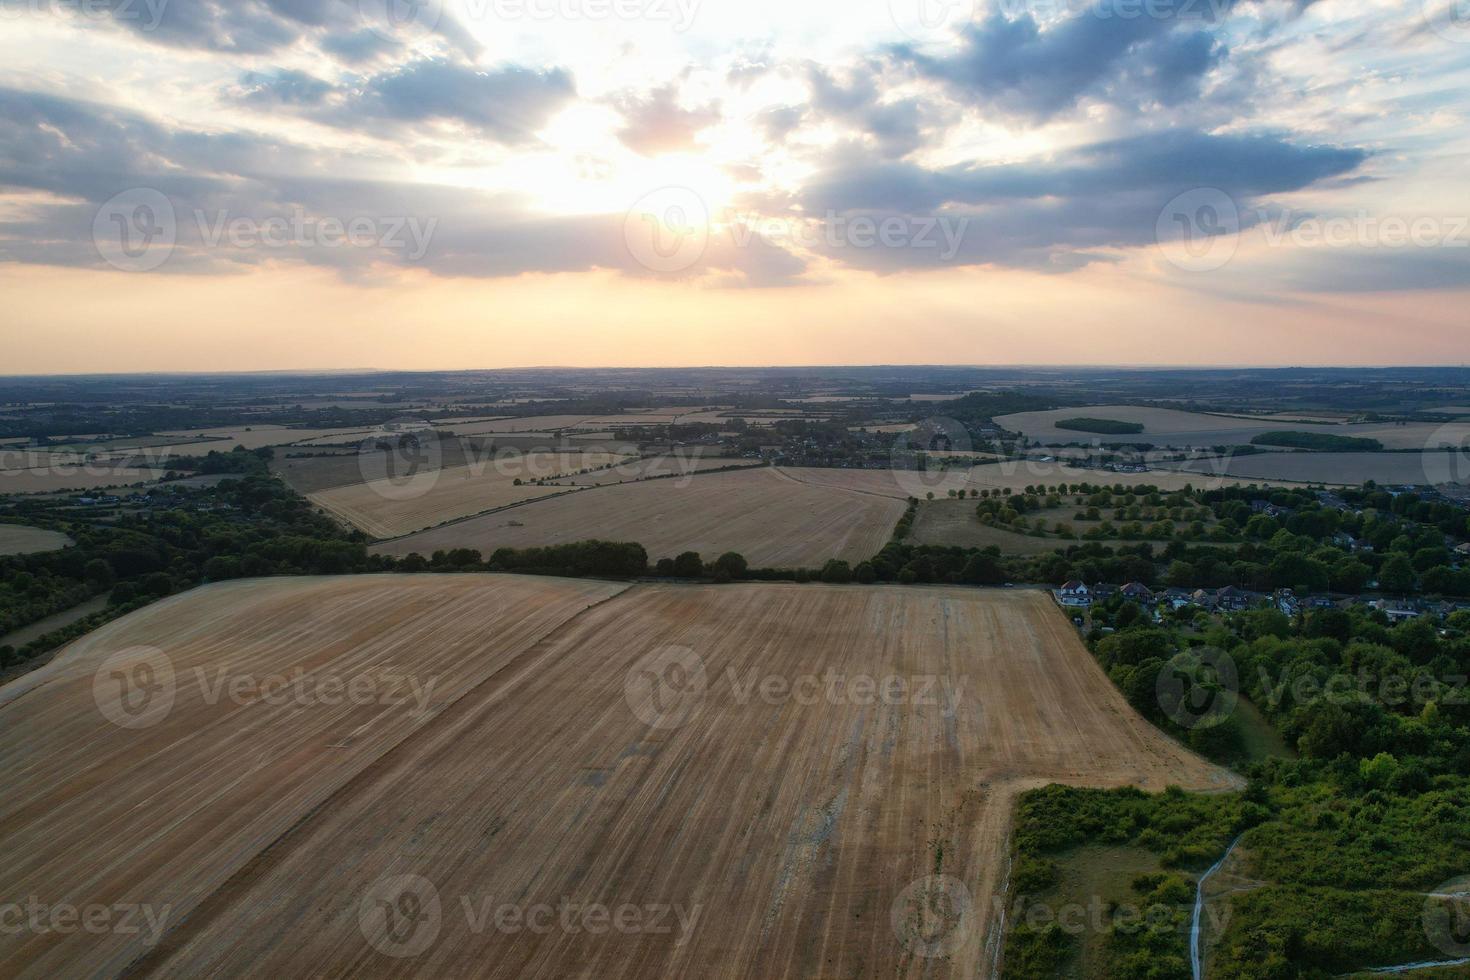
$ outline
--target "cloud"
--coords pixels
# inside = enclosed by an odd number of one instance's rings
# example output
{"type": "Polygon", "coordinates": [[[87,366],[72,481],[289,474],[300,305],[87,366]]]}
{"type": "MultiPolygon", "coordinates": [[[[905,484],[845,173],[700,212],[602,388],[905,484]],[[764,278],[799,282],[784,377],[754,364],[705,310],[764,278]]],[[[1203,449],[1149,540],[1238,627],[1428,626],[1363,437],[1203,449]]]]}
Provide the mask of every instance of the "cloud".
{"type": "Polygon", "coordinates": [[[1200,28],[1203,17],[1122,16],[1101,3],[1045,28],[1029,14],[1009,19],[1000,9],[962,31],[960,50],[937,58],[908,45],[894,46],[892,55],[924,76],[945,83],[957,98],[1035,121],[1044,121],[1075,108],[1086,96],[1133,107],[1155,101],[1173,105],[1195,94],[1204,75],[1224,57],[1224,47],[1208,32],[1200,28]]]}
{"type": "Polygon", "coordinates": [[[721,119],[718,102],[688,109],[679,105],[677,84],[670,83],[654,89],[645,95],[625,94],[612,99],[612,103],[624,118],[625,124],[618,134],[619,139],[634,151],[647,156],[690,149],[695,146],[695,136],[702,130],[717,123],[721,119]]]}
{"type": "MultiPolygon", "coordinates": [[[[110,13],[114,22],[146,41],[173,47],[243,55],[271,54],[307,41],[348,61],[361,61],[402,48],[393,39],[388,5],[396,0],[165,0],[88,0],[89,9],[110,13]]],[[[443,6],[443,0],[419,0],[414,20],[404,27],[405,38],[417,34],[434,39],[455,52],[473,58],[483,50],[461,23],[443,6]]]]}
{"type": "MultiPolygon", "coordinates": [[[[837,155],[837,163],[809,183],[797,200],[806,215],[894,217],[966,222],[964,236],[948,261],[952,264],[990,263],[1063,270],[1103,258],[1111,250],[1155,243],[1160,215],[1175,196],[1199,188],[1214,188],[1229,196],[1246,216],[1262,195],[1298,190],[1352,172],[1368,158],[1366,150],[1298,144],[1270,135],[1221,135],[1172,131],[1082,146],[1049,159],[1015,164],[927,169],[909,162],[874,160],[855,148],[837,155]]],[[[833,257],[861,267],[889,271],[937,264],[941,250],[903,249],[832,250],[833,257]]]]}
{"type": "Polygon", "coordinates": [[[395,120],[404,123],[438,122],[460,124],[502,143],[528,143],[553,114],[576,95],[571,73],[558,68],[541,71],[511,66],[486,72],[441,59],[425,59],[373,77],[351,92],[323,119],[346,128],[354,128],[363,116],[395,120]]]}
{"type": "MultiPolygon", "coordinates": [[[[373,161],[244,133],[209,133],[172,129],[123,109],[0,88],[0,188],[11,201],[0,219],[0,261],[105,268],[92,237],[99,208],[116,195],[146,188],[161,193],[173,214],[178,248],[160,272],[217,274],[264,264],[301,263],[334,268],[347,277],[361,277],[379,265],[419,268],[437,275],[487,277],[608,269],[639,278],[657,275],[640,264],[628,241],[624,213],[554,216],[527,212],[515,197],[450,186],[391,182],[355,176],[370,171],[373,161]],[[341,224],[363,221],[382,237],[364,246],[244,247],[211,239],[211,232],[241,219],[257,227],[282,220],[319,228],[324,218],[341,224]],[[411,231],[432,231],[416,241],[411,231]]],[[[695,262],[671,275],[676,278],[716,278],[723,284],[778,285],[804,272],[804,261],[757,235],[745,244],[712,239],[695,262]]]]}
{"type": "Polygon", "coordinates": [[[811,92],[811,108],[816,116],[840,120],[871,139],[885,156],[900,157],[918,148],[923,142],[921,131],[934,112],[930,105],[914,97],[887,99],[877,80],[882,67],[874,61],[855,66],[842,80],[822,66],[809,62],[805,72],[811,92]]]}
{"type": "Polygon", "coordinates": [[[321,104],[334,90],[334,85],[303,72],[285,69],[278,69],[271,72],[247,72],[242,76],[238,85],[226,93],[232,100],[256,107],[293,106],[313,106],[321,104]]]}

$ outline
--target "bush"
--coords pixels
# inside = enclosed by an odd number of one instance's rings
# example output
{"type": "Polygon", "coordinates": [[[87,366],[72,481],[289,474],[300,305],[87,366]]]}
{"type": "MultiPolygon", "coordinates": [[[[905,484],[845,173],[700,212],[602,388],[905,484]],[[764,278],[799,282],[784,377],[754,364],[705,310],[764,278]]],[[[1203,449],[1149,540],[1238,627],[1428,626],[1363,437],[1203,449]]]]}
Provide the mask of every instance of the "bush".
{"type": "Polygon", "coordinates": [[[699,554],[691,551],[679,554],[673,561],[673,573],[675,577],[688,578],[698,578],[704,575],[704,565],[699,554]]]}
{"type": "Polygon", "coordinates": [[[718,557],[713,564],[714,571],[717,576],[722,575],[731,580],[744,578],[748,570],[748,562],[741,554],[734,552],[726,552],[718,557]]]}
{"type": "Polygon", "coordinates": [[[821,580],[826,583],[839,584],[849,583],[852,579],[852,573],[849,564],[845,561],[832,559],[825,564],[821,572],[821,580]]]}

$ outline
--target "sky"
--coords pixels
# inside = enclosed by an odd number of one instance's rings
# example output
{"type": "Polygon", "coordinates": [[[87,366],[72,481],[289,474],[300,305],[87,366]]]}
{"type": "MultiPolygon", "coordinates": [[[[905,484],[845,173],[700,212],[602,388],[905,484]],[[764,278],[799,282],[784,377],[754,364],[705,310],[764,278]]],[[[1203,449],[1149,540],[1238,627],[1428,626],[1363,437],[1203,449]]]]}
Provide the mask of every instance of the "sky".
{"type": "Polygon", "coordinates": [[[728,364],[1458,364],[1470,361],[1470,0],[176,0],[0,0],[0,374],[132,371],[728,364]]]}

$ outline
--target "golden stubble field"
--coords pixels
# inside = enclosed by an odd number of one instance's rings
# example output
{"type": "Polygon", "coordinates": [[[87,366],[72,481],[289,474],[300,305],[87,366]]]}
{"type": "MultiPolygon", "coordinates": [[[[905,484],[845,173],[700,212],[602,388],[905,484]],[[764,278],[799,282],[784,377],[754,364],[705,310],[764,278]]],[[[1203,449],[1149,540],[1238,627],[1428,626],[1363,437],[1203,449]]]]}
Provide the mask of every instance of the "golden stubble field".
{"type": "Polygon", "coordinates": [[[400,557],[415,552],[427,556],[440,549],[475,548],[488,557],[496,548],[545,546],[592,539],[640,542],[653,560],[694,550],[710,561],[727,551],[741,552],[754,567],[817,567],[833,557],[855,562],[869,558],[880,550],[905,509],[901,498],[807,483],[767,466],[748,469],[606,486],[539,501],[380,543],[371,550],[400,557]]]}
{"type": "Polygon", "coordinates": [[[394,537],[492,509],[567,491],[571,488],[536,484],[531,481],[566,476],[588,469],[597,470],[626,461],[628,457],[599,452],[505,454],[462,466],[424,471],[401,479],[384,479],[333,488],[307,494],[308,499],[342,521],[378,538],[394,537]]]}
{"type": "Polygon", "coordinates": [[[205,976],[239,971],[282,976],[982,976],[993,962],[992,894],[1003,887],[1012,807],[1018,791],[1049,782],[1225,789],[1231,778],[1173,744],[1130,710],[1044,593],[949,588],[635,585],[468,575],[253,581],[208,587],[132,615],[77,643],[44,671],[0,692],[0,755],[8,771],[0,893],[82,908],[139,904],[154,910],[154,931],[0,933],[0,973],[9,976],[205,976]],[[173,665],[172,709],[145,728],[110,723],[125,702],[116,675],[138,679],[132,665],[107,658],[145,642],[173,665]],[[432,694],[398,706],[325,704],[326,680],[407,673],[432,694]],[[298,663],[311,672],[310,700],[206,699],[229,677],[288,674],[298,663]]]}

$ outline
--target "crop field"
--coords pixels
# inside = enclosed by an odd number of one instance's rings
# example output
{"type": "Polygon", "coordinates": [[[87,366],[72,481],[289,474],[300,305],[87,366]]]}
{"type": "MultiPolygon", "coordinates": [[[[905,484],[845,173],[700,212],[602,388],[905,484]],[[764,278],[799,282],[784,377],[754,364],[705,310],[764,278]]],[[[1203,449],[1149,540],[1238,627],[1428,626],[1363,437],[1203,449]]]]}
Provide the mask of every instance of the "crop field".
{"type": "Polygon", "coordinates": [[[133,902],[156,913],[135,932],[0,932],[0,972],[8,976],[223,976],[245,962],[262,975],[525,976],[982,976],[994,960],[993,895],[1001,889],[1013,801],[1021,790],[1046,783],[1223,789],[1236,784],[1135,716],[1045,594],[967,589],[772,585],[638,586],[468,575],[253,581],[211,586],[136,613],[75,644],[49,666],[0,692],[0,752],[15,773],[0,804],[10,844],[0,861],[3,892],[84,907],[133,902]],[[404,671],[433,694],[391,707],[211,697],[218,678],[282,674],[300,665],[314,682],[404,671]],[[172,666],[171,708],[146,727],[116,727],[103,713],[123,708],[109,655],[146,643],[172,666]]]}
{"type": "Polygon", "coordinates": [[[487,556],[497,547],[545,546],[595,538],[642,543],[652,560],[694,550],[710,560],[727,551],[740,551],[754,567],[817,567],[833,557],[856,562],[874,555],[888,539],[904,508],[902,499],[804,483],[767,466],[745,470],[604,486],[529,504],[378,544],[370,550],[397,556],[460,547],[477,549],[487,556]]]}
{"type": "MultiPolygon", "coordinates": [[[[0,854],[0,889],[6,895],[44,895],[47,903],[144,903],[173,926],[299,820],[419,727],[435,722],[458,698],[514,664],[567,619],[622,590],[606,583],[509,577],[423,578],[369,577],[267,579],[205,587],[152,605],[78,640],[49,664],[0,689],[0,754],[8,779],[0,804],[7,844],[0,854]],[[273,696],[272,679],[298,677],[306,698],[273,696]],[[159,700],[141,699],[121,685],[126,677],[146,678],[159,700]],[[363,695],[348,698],[333,683],[361,683],[363,695]]],[[[0,931],[0,976],[117,976],[141,951],[142,934],[0,931]]]]}
{"type": "Polygon", "coordinates": [[[1416,449],[1470,444],[1470,422],[1434,423],[1393,423],[1315,424],[1263,417],[1259,420],[1136,406],[1102,405],[1009,415],[997,418],[995,423],[1031,438],[1052,443],[1091,442],[1094,438],[1103,443],[1151,443],[1156,445],[1189,446],[1244,445],[1261,433],[1284,430],[1378,439],[1385,449],[1416,449]],[[1143,424],[1143,433],[1097,436],[1055,428],[1055,422],[1079,415],[1143,424]]]}
{"type": "Polygon", "coordinates": [[[90,490],[155,482],[165,475],[166,471],[98,463],[82,465],[60,464],[52,466],[0,471],[0,495],[46,493],[73,490],[90,490]]]}
{"type": "Polygon", "coordinates": [[[603,453],[528,453],[501,456],[474,464],[425,472],[401,480],[385,479],[334,488],[308,494],[308,499],[343,521],[378,538],[393,537],[489,510],[568,491],[569,487],[533,484],[532,480],[552,478],[586,469],[599,469],[626,458],[603,453]]]}
{"type": "Polygon", "coordinates": [[[946,470],[920,471],[823,468],[782,468],[781,472],[808,484],[883,495],[904,499],[913,496],[922,499],[931,491],[937,497],[946,497],[950,491],[992,490],[1019,491],[1030,485],[1047,485],[1085,483],[1104,485],[1153,485],[1162,490],[1177,490],[1189,485],[1198,488],[1269,481],[1217,476],[1211,473],[1186,473],[1169,470],[1152,470],[1142,473],[1125,473],[1068,467],[1059,462],[1046,463],[1036,460],[1007,460],[968,467],[959,466],[946,470]]]}
{"type": "Polygon", "coordinates": [[[759,461],[730,457],[691,455],[677,453],[629,460],[612,467],[574,476],[557,482],[580,486],[599,486],[650,479],[677,478],[714,469],[762,466],[759,461]]]}
{"type": "Polygon", "coordinates": [[[74,543],[70,537],[61,532],[21,525],[0,524],[0,555],[17,555],[38,553],[62,549],[74,543]]]}
{"type": "MultiPolygon", "coordinates": [[[[1037,555],[1089,543],[1081,534],[1103,522],[1076,519],[1077,506],[1067,506],[1027,513],[1028,520],[1046,519],[1049,531],[1057,521],[1071,525],[1078,537],[1037,536],[1002,527],[987,525],[978,519],[974,500],[935,499],[921,502],[908,540],[918,544],[982,548],[996,546],[1006,555],[1037,555]]],[[[1111,548],[1144,542],[1123,538],[1098,538],[1095,542],[1111,548]]],[[[1212,547],[1235,548],[1237,543],[1214,543],[1212,547]]],[[[1161,542],[1153,540],[1152,545],[1161,546],[1161,542]]]]}
{"type": "Polygon", "coordinates": [[[1463,453],[1277,453],[1273,452],[1221,460],[1201,460],[1167,465],[1177,469],[1213,473],[1222,469],[1233,477],[1357,486],[1369,479],[1382,484],[1436,484],[1446,482],[1465,482],[1470,476],[1463,453]]]}

